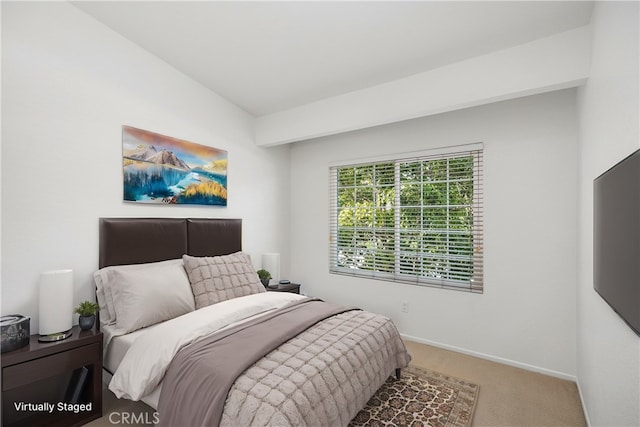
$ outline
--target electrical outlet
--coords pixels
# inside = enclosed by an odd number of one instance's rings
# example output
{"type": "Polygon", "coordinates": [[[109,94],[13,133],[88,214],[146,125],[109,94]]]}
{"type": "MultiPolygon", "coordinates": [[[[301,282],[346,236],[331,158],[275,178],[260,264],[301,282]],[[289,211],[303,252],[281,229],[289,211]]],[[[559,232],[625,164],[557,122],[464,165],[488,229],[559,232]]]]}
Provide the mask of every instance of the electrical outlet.
{"type": "Polygon", "coordinates": [[[408,313],[408,302],[406,301],[402,301],[401,306],[401,311],[404,313],[408,313]]]}

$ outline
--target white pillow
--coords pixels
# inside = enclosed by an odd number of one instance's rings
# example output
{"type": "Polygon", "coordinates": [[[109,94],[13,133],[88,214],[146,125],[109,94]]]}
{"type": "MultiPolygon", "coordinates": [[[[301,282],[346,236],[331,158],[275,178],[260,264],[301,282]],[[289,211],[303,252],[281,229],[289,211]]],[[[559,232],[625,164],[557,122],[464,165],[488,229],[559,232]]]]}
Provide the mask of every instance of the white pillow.
{"type": "Polygon", "coordinates": [[[111,318],[106,302],[104,288],[101,277],[96,273],[94,275],[94,280],[96,284],[96,296],[99,307],[99,315],[101,324],[106,325],[112,324],[111,318]]]}
{"type": "Polygon", "coordinates": [[[186,273],[180,264],[172,263],[163,265],[157,265],[152,268],[132,269],[117,269],[113,271],[114,280],[111,285],[114,307],[116,314],[116,327],[123,332],[129,332],[167,320],[195,310],[194,299],[186,273]]]}
{"type": "MultiPolygon", "coordinates": [[[[112,287],[116,279],[115,275],[115,271],[146,270],[150,276],[154,274],[153,270],[159,266],[174,264],[182,267],[182,259],[174,259],[170,260],[151,263],[111,266],[103,268],[95,272],[93,276],[96,284],[96,295],[100,310],[100,322],[105,325],[114,325],[117,321],[117,315],[114,306],[112,287]]],[[[190,298],[193,298],[193,294],[189,291],[190,298]]]]}

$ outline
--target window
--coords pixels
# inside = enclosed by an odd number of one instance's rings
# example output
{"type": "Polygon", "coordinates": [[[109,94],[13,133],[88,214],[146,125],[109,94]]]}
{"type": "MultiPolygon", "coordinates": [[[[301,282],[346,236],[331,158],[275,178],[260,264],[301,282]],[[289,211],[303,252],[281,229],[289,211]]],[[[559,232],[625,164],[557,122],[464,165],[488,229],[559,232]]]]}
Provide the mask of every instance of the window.
{"type": "Polygon", "coordinates": [[[482,187],[482,143],[413,155],[398,159],[380,159],[363,163],[337,165],[330,168],[331,217],[330,269],[332,273],[478,292],[482,292],[483,284],[482,187]]]}

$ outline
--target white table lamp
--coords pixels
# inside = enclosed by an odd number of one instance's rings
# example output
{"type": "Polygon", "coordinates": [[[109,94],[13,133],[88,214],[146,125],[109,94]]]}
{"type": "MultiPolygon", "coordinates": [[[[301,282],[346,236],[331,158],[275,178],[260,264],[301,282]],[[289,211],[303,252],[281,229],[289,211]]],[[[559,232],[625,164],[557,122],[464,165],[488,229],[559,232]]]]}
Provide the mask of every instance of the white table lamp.
{"type": "Polygon", "coordinates": [[[39,309],[39,341],[46,342],[57,341],[65,339],[72,335],[71,331],[73,316],[73,271],[69,269],[67,270],[59,270],[44,272],[40,274],[39,309]]]}

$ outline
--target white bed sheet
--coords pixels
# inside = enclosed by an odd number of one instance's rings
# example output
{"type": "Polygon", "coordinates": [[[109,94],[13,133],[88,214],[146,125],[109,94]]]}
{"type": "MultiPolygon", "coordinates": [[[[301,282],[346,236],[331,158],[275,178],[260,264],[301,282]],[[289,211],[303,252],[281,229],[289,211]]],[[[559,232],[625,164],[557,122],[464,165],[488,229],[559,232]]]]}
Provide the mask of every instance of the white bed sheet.
{"type": "MultiPolygon", "coordinates": [[[[103,366],[110,374],[114,373],[120,364],[126,353],[138,337],[157,326],[155,325],[123,335],[117,336],[113,336],[116,331],[115,326],[106,325],[102,325],[101,330],[105,336],[112,336],[110,343],[105,343],[103,358],[103,366]]],[[[143,402],[155,409],[157,409],[159,399],[162,386],[161,383],[155,390],[148,395],[141,398],[143,402]]],[[[107,379],[111,380],[111,374],[107,379]]]]}
{"type": "MultiPolygon", "coordinates": [[[[157,326],[157,324],[149,327],[142,329],[123,335],[113,337],[110,342],[104,342],[103,367],[113,374],[115,372],[128,350],[138,337],[157,326]]],[[[101,330],[106,338],[116,330],[115,326],[105,325],[101,325],[101,330]]]]}

